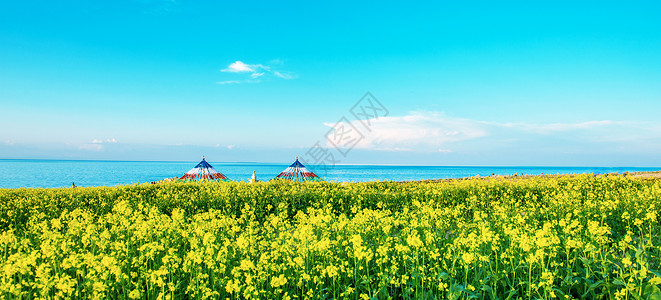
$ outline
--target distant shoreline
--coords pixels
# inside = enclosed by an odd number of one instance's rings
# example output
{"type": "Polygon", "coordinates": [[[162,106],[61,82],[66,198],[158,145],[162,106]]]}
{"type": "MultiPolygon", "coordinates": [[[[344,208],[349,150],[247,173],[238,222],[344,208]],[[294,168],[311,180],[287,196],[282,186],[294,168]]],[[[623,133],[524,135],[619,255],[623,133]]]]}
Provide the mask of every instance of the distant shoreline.
{"type": "MultiPolygon", "coordinates": [[[[429,182],[446,182],[462,180],[479,179],[525,179],[549,177],[573,176],[583,175],[587,173],[574,173],[570,174],[540,174],[520,175],[516,174],[512,175],[504,175],[482,176],[477,175],[475,176],[455,178],[437,179],[414,180],[402,181],[393,181],[400,183],[429,182]]],[[[661,179],[661,170],[657,171],[648,171],[617,173],[600,174],[598,175],[617,176],[630,176],[635,178],[656,179],[661,179]]],[[[178,178],[175,177],[171,178],[166,178],[156,182],[156,184],[174,182],[178,178]]],[[[346,182],[342,181],[336,181],[339,183],[353,183],[349,181],[346,182]]]]}
{"type": "MultiPolygon", "coordinates": [[[[487,180],[490,179],[524,179],[550,177],[571,176],[569,177],[582,175],[590,173],[570,173],[568,174],[538,174],[520,175],[516,174],[512,175],[504,175],[482,176],[478,175],[474,176],[458,178],[436,179],[423,180],[403,181],[398,182],[444,182],[456,180],[483,179],[487,180]]],[[[661,179],[661,170],[656,171],[643,171],[633,172],[615,173],[597,174],[595,175],[618,176],[628,176],[636,178],[651,179],[661,179]]]]}

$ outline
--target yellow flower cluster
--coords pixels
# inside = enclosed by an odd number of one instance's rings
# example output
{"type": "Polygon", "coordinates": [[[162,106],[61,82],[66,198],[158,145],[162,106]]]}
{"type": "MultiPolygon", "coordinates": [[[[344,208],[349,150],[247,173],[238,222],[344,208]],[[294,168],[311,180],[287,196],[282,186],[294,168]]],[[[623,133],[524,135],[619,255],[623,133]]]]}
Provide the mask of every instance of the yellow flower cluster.
{"type": "Polygon", "coordinates": [[[618,176],[579,175],[515,180],[482,179],[407,183],[379,182],[343,184],[322,182],[305,184],[282,182],[249,184],[232,182],[178,183],[101,188],[0,190],[0,269],[0,298],[119,298],[142,299],[224,298],[239,299],[327,299],[531,298],[648,299],[660,296],[661,232],[657,215],[661,205],[661,182],[618,176]]]}

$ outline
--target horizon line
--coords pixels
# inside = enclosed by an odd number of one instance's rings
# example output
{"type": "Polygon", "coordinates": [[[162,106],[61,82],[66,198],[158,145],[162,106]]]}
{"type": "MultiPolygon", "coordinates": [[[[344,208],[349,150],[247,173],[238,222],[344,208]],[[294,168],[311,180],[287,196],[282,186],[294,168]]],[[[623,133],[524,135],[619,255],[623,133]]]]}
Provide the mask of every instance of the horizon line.
{"type": "MultiPolygon", "coordinates": [[[[409,164],[378,164],[356,163],[352,164],[346,163],[341,164],[336,164],[332,166],[393,166],[416,167],[510,167],[540,167],[551,168],[555,167],[564,168],[651,168],[655,168],[661,170],[661,166],[589,166],[567,165],[431,165],[409,164]]],[[[122,160],[100,159],[64,159],[42,158],[0,158],[0,161],[16,160],[31,161],[68,161],[91,162],[154,162],[177,163],[194,163],[197,161],[165,160],[122,160]]],[[[279,164],[286,165],[291,163],[285,162],[274,162],[242,161],[210,161],[219,164],[279,164]]],[[[313,166],[318,164],[308,164],[313,166]]]]}

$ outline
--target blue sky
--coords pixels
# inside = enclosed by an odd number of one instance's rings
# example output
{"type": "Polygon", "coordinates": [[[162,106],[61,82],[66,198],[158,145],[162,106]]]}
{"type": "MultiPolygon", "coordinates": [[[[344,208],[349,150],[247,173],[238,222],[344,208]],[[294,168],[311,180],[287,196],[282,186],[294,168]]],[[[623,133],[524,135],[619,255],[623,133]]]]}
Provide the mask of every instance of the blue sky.
{"type": "Polygon", "coordinates": [[[113,1],[28,1],[3,2],[0,12],[0,158],[104,159],[115,160],[197,160],[202,154],[214,161],[288,162],[296,155],[303,156],[316,142],[335,157],[335,163],[362,164],[636,166],[661,166],[661,123],[658,117],[661,106],[661,4],[657,2],[476,2],[349,2],[165,1],[135,0],[113,1]],[[388,110],[388,115],[376,116],[367,128],[350,111],[368,90],[388,110]],[[340,123],[357,130],[363,137],[356,143],[338,150],[328,139],[340,123]]]}

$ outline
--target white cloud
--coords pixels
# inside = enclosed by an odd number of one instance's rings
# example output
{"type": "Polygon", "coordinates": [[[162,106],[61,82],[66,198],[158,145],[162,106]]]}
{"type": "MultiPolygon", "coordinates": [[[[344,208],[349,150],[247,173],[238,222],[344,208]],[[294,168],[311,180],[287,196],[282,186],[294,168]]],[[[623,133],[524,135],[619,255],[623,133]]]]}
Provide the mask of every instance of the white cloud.
{"type": "Polygon", "coordinates": [[[94,139],[89,143],[94,144],[111,143],[117,143],[117,140],[114,138],[109,138],[104,141],[105,140],[96,139],[94,139]]]}
{"type": "Polygon", "coordinates": [[[104,145],[102,144],[113,144],[118,142],[115,138],[109,138],[105,140],[95,139],[94,139],[90,142],[79,146],[79,149],[95,151],[99,151],[104,149],[104,145]]]}
{"type": "MultiPolygon", "coordinates": [[[[241,61],[236,61],[225,68],[220,70],[221,72],[242,74],[243,73],[250,73],[249,78],[251,79],[237,80],[228,80],[217,82],[219,84],[229,84],[250,83],[261,82],[258,80],[253,80],[260,78],[271,78],[292,79],[296,77],[293,73],[273,70],[271,66],[260,64],[247,64],[241,61]]],[[[272,64],[282,65],[281,60],[271,60],[272,64]]]]}
{"type": "MultiPolygon", "coordinates": [[[[431,148],[438,149],[443,145],[450,143],[478,138],[487,135],[487,131],[479,123],[472,120],[450,117],[437,113],[414,112],[406,116],[383,117],[371,119],[369,130],[365,129],[360,121],[353,121],[348,124],[343,124],[347,128],[356,128],[365,136],[356,143],[355,148],[362,149],[397,151],[422,150],[427,151],[431,148]]],[[[333,127],[337,124],[325,123],[326,126],[333,127]]],[[[334,145],[328,141],[329,148],[334,145]]]]}
{"type": "MultiPolygon", "coordinates": [[[[230,150],[234,149],[235,147],[235,145],[233,144],[229,144],[231,145],[224,146],[226,148],[230,150]]],[[[213,146],[216,148],[224,147],[222,146],[224,145],[222,145],[219,143],[213,146]]]]}
{"type": "Polygon", "coordinates": [[[222,81],[216,83],[218,84],[222,84],[220,85],[227,84],[238,84],[242,82],[243,81],[235,80],[229,80],[227,81],[222,81]]]}
{"type": "Polygon", "coordinates": [[[379,151],[400,152],[404,152],[413,151],[415,150],[411,148],[395,147],[382,147],[380,148],[374,148],[370,150],[374,150],[379,151]]]}
{"type": "MultiPolygon", "coordinates": [[[[442,113],[434,112],[412,112],[404,116],[392,116],[370,119],[367,123],[372,124],[367,128],[358,120],[352,121],[348,124],[338,123],[346,129],[358,130],[364,136],[356,135],[351,136],[358,139],[357,143],[348,143],[347,147],[359,149],[390,151],[417,151],[447,153],[453,152],[447,146],[466,141],[489,137],[491,141],[497,141],[502,144],[516,145],[524,137],[528,138],[535,137],[546,139],[552,136],[565,139],[574,139],[584,142],[612,142],[625,139],[630,136],[632,132],[649,132],[649,130],[636,129],[630,123],[607,120],[601,120],[571,123],[551,123],[545,124],[488,122],[447,116],[442,113]]],[[[334,131],[328,138],[327,147],[335,147],[338,143],[332,143],[332,139],[337,136],[334,131]]],[[[340,128],[339,124],[330,123],[324,123],[327,127],[340,128]]],[[[644,138],[649,139],[652,135],[646,133],[644,138]]]]}
{"type": "Polygon", "coordinates": [[[539,124],[517,123],[506,123],[502,124],[494,123],[490,123],[495,125],[500,126],[524,130],[540,134],[549,134],[557,132],[581,130],[586,130],[616,125],[626,125],[626,122],[619,122],[608,120],[598,120],[596,121],[590,121],[575,123],[561,123],[539,124]]]}
{"type": "Polygon", "coordinates": [[[5,140],[4,144],[8,145],[9,146],[15,145],[14,144],[14,142],[10,140],[5,140]]]}
{"type": "Polygon", "coordinates": [[[257,65],[249,65],[244,63],[240,61],[236,61],[228,66],[226,69],[220,70],[223,72],[231,72],[235,73],[246,72],[253,72],[257,69],[257,65]]]}

